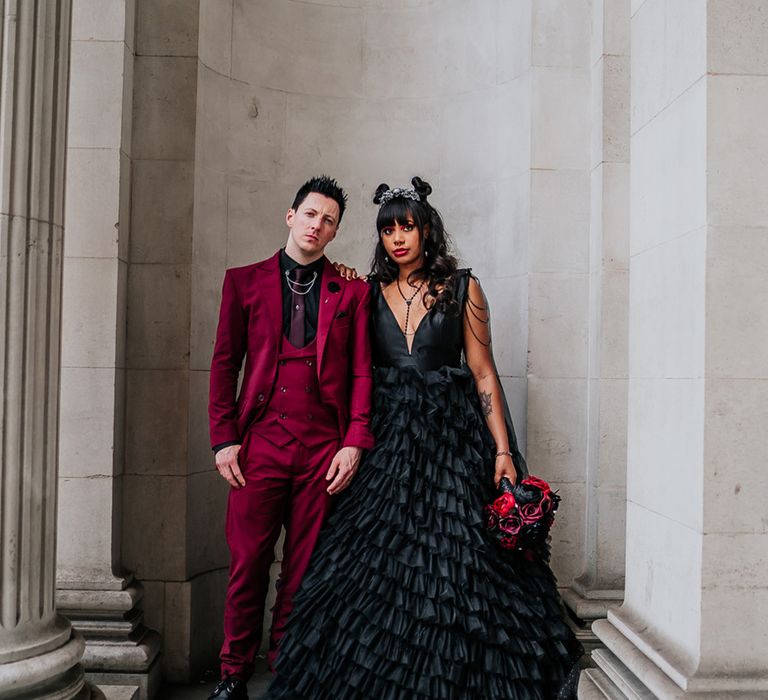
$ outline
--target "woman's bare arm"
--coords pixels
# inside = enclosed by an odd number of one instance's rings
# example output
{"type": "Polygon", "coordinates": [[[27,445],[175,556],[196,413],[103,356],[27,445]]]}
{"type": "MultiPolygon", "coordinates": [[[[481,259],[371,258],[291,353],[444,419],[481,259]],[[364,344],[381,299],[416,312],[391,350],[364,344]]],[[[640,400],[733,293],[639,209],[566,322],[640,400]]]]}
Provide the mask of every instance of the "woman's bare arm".
{"type": "MultiPolygon", "coordinates": [[[[470,277],[468,293],[464,311],[464,349],[466,361],[474,377],[482,409],[490,432],[495,442],[497,453],[510,451],[509,440],[506,427],[504,401],[498,379],[492,353],[489,305],[480,285],[474,277],[470,277]]],[[[497,485],[503,476],[508,477],[513,483],[516,479],[516,473],[512,457],[508,454],[496,456],[495,469],[495,481],[497,485]]]]}

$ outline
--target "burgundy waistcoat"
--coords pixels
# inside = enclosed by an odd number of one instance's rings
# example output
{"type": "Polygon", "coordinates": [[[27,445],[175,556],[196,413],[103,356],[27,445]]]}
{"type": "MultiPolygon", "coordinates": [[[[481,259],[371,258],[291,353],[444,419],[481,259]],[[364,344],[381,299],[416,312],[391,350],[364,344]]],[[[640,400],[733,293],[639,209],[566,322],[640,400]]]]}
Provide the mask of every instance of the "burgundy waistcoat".
{"type": "Polygon", "coordinates": [[[309,447],[340,438],[336,413],[321,402],[316,364],[317,360],[316,338],[304,348],[295,348],[282,334],[275,388],[262,418],[250,428],[280,447],[295,439],[309,447]]]}

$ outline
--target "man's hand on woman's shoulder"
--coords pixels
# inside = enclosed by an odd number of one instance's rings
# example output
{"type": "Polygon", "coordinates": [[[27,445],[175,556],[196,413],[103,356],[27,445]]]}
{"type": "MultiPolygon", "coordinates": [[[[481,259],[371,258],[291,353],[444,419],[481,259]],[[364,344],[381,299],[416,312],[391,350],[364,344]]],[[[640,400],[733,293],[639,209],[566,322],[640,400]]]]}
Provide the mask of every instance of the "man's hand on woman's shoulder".
{"type": "Polygon", "coordinates": [[[360,276],[354,267],[351,267],[339,262],[334,262],[333,265],[341,277],[343,277],[349,281],[356,279],[360,279],[364,281],[366,278],[366,276],[360,276]]]}

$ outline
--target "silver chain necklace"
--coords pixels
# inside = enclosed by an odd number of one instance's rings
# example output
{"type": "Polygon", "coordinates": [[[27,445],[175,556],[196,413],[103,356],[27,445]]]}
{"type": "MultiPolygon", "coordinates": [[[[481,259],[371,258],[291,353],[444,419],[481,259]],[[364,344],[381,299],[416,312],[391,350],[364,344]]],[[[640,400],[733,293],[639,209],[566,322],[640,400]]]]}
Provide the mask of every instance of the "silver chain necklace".
{"type": "Polygon", "coordinates": [[[318,273],[315,271],[310,282],[304,283],[294,281],[290,279],[289,271],[287,269],[284,274],[290,290],[295,294],[302,295],[302,296],[308,294],[312,289],[318,277],[318,273]],[[303,290],[299,289],[301,287],[307,287],[303,290]]]}

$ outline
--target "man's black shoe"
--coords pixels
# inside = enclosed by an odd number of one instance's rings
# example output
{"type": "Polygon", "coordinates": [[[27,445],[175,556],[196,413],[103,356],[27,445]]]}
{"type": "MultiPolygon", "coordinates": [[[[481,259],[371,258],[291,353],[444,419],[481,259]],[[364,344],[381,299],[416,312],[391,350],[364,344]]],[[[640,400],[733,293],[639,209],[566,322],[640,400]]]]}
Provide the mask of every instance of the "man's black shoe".
{"type": "Polygon", "coordinates": [[[239,679],[233,678],[224,678],[218,683],[213,692],[207,700],[248,700],[247,686],[245,682],[239,679]]]}

